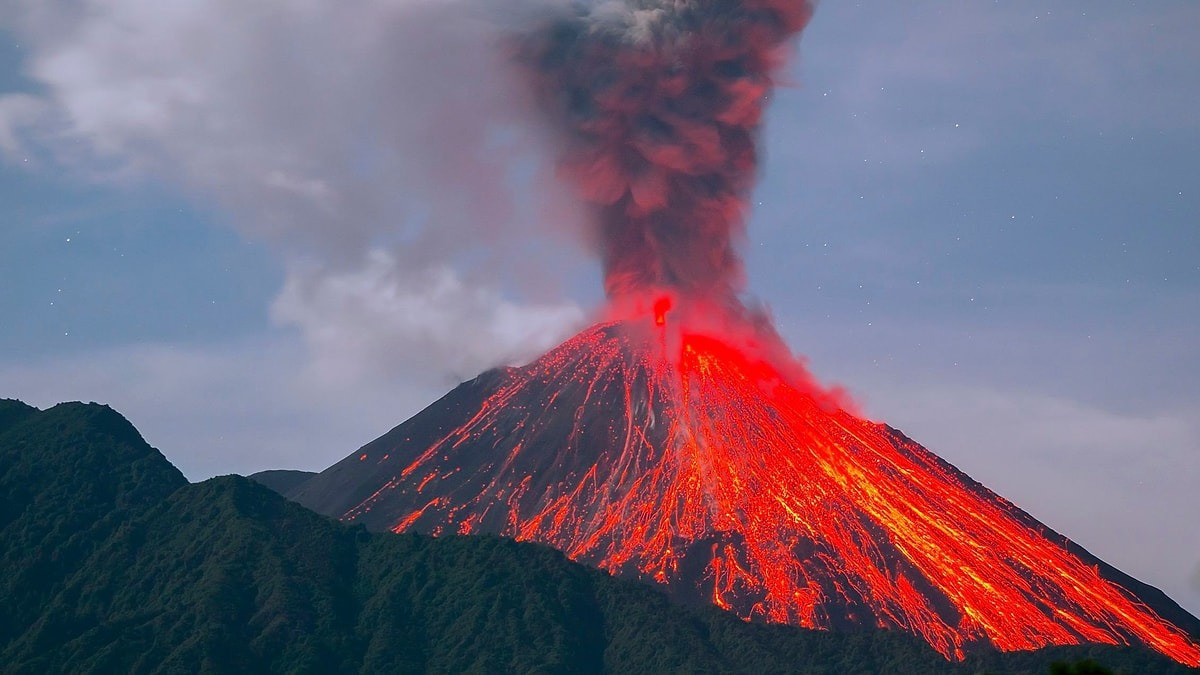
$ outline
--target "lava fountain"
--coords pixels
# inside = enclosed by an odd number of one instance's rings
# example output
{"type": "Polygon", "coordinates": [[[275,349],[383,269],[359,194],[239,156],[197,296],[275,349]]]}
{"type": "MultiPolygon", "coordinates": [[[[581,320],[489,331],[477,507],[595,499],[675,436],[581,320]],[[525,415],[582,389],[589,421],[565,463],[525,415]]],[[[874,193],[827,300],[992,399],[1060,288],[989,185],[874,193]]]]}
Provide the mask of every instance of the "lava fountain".
{"type": "Polygon", "coordinates": [[[1159,592],[1112,569],[890,427],[862,419],[840,392],[819,386],[779,340],[765,317],[741,304],[742,272],[736,249],[755,167],[758,126],[783,45],[806,24],[812,7],[796,0],[681,0],[662,3],[607,3],[558,15],[514,43],[517,62],[530,74],[534,94],[561,139],[561,172],[595,213],[592,239],[603,261],[609,304],[605,318],[525,367],[488,371],[305,484],[290,496],[317,510],[377,529],[438,534],[494,533],[553,546],[574,560],[659,585],[684,602],[711,602],[743,618],[829,629],[881,628],[910,631],[953,660],[980,645],[1012,650],[1086,642],[1147,645],[1185,664],[1200,665],[1200,648],[1188,634],[1200,632],[1200,623],[1159,592]]]}

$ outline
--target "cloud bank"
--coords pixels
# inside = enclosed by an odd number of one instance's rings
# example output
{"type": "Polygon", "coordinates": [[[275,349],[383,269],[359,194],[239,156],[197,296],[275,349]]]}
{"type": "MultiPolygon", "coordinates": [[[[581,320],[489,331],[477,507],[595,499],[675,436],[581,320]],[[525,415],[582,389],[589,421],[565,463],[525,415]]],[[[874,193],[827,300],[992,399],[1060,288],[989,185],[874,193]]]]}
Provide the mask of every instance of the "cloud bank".
{"type": "Polygon", "coordinates": [[[165,181],[200,204],[218,204],[242,233],[270,243],[287,264],[288,276],[272,313],[277,321],[302,330],[318,364],[354,361],[353,368],[403,368],[406,375],[475,370],[528,355],[519,346],[561,336],[583,317],[562,290],[566,262],[584,260],[584,248],[563,233],[582,232],[572,204],[545,177],[544,141],[529,123],[522,90],[500,48],[500,24],[475,4],[443,0],[232,3],[219,0],[69,2],[36,0],[0,3],[0,26],[18,35],[26,48],[25,76],[37,86],[36,91],[0,94],[0,154],[58,166],[99,182],[165,181]],[[395,354],[423,352],[434,358],[396,359],[395,354]]]}

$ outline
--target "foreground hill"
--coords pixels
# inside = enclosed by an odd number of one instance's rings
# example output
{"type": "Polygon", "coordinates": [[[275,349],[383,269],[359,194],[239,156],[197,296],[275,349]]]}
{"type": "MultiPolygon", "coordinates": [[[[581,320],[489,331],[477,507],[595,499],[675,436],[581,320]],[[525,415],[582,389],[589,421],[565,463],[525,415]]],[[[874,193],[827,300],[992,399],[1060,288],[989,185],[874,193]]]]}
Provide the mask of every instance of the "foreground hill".
{"type": "Polygon", "coordinates": [[[247,476],[251,479],[267,487],[276,492],[284,495],[297,488],[317,474],[315,472],[295,470],[266,470],[247,476]]]}
{"type": "Polygon", "coordinates": [[[283,499],[255,481],[230,475],[191,485],[118,414],[105,406],[72,403],[40,411],[15,401],[0,401],[0,622],[0,671],[16,673],[75,672],[696,672],[911,673],[1044,672],[1051,661],[1090,657],[1127,672],[1191,672],[1148,652],[1098,647],[999,655],[953,665],[906,635],[882,632],[850,635],[745,623],[719,611],[680,609],[652,590],[573,563],[552,549],[493,537],[427,537],[416,535],[376,535],[340,525],[283,499]]]}

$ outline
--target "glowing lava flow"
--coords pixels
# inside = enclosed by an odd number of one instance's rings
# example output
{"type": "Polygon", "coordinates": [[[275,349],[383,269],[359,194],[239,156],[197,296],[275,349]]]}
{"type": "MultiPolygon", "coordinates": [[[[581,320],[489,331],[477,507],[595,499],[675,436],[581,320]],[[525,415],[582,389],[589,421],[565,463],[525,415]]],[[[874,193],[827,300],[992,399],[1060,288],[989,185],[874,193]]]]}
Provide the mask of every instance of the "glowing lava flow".
{"type": "Polygon", "coordinates": [[[1200,649],[1188,636],[1067,549],[1065,540],[896,431],[833,407],[826,397],[729,340],[674,329],[664,317],[669,305],[655,305],[651,318],[595,325],[525,368],[492,372],[486,402],[476,410],[460,410],[459,425],[404,430],[406,437],[363,449],[377,469],[391,476],[343,517],[386,525],[397,532],[458,533],[491,532],[552,545],[578,561],[663,584],[679,598],[710,601],[743,617],[819,628],[880,627],[912,631],[949,658],[961,658],[972,645],[989,643],[1005,651],[1086,642],[1147,645],[1185,664],[1200,665],[1200,649]]]}

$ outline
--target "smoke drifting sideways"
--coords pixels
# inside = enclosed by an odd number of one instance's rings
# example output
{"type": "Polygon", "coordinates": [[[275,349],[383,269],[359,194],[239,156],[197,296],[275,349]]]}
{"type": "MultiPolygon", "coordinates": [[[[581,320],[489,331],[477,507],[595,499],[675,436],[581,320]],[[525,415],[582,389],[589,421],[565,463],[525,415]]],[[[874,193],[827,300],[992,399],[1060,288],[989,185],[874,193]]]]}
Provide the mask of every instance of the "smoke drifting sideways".
{"type": "MultiPolygon", "coordinates": [[[[218,223],[227,223],[271,257],[264,267],[282,266],[285,277],[270,311],[273,322],[299,334],[317,390],[371,381],[381,387],[419,380],[428,396],[487,367],[527,360],[557,343],[583,321],[582,301],[564,289],[593,286],[590,253],[579,241],[585,223],[575,199],[553,178],[552,153],[527,90],[501,47],[504,37],[530,23],[533,0],[498,9],[487,0],[365,0],[353,3],[306,2],[236,3],[214,0],[149,5],[141,0],[0,0],[0,34],[19,44],[24,91],[0,91],[0,160],[122,190],[145,182],[192,203],[218,223]]],[[[100,232],[116,226],[101,217],[79,223],[100,232]]],[[[150,227],[169,230],[179,225],[166,218],[150,227]]]]}
{"type": "Polygon", "coordinates": [[[561,137],[559,173],[574,186],[595,217],[592,243],[602,256],[606,292],[610,299],[645,294],[650,289],[669,289],[684,296],[735,306],[744,285],[744,271],[736,248],[744,233],[747,199],[756,172],[758,130],[785,44],[807,24],[813,8],[806,0],[668,0],[661,2],[631,0],[576,8],[552,18],[517,44],[517,60],[529,71],[539,106],[561,137]]]}

